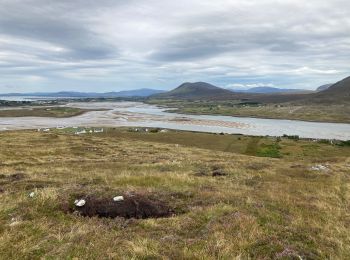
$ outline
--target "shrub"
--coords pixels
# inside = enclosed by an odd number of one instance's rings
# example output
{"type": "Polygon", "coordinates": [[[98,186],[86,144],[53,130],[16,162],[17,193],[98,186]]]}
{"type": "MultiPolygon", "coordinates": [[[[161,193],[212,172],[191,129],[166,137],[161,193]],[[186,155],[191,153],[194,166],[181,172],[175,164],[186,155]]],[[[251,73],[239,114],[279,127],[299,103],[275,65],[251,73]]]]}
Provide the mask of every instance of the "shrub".
{"type": "Polygon", "coordinates": [[[341,142],[337,145],[342,146],[350,146],[350,140],[346,140],[348,141],[339,141],[341,142]]]}
{"type": "Polygon", "coordinates": [[[284,134],[283,137],[288,139],[295,140],[296,140],[296,141],[300,139],[301,138],[297,135],[288,135],[284,134]]]}

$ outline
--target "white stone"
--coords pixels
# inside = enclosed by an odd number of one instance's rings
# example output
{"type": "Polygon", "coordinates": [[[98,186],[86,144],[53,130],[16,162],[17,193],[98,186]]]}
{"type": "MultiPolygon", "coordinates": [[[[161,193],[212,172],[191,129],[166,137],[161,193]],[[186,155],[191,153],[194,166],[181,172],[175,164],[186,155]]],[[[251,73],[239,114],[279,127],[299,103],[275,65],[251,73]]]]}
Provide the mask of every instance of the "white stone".
{"type": "Polygon", "coordinates": [[[311,169],[311,170],[316,171],[327,171],[328,169],[326,166],[322,165],[314,165],[316,166],[312,166],[311,169]]]}
{"type": "Polygon", "coordinates": [[[29,195],[30,198],[33,198],[35,196],[35,192],[31,192],[29,195]]]}
{"type": "Polygon", "coordinates": [[[119,201],[123,201],[124,199],[124,197],[122,196],[117,196],[113,198],[113,201],[118,202],[119,201]]]}
{"type": "Polygon", "coordinates": [[[75,200],[74,204],[78,207],[81,207],[85,205],[86,203],[87,202],[83,199],[79,199],[81,200],[75,200]]]}

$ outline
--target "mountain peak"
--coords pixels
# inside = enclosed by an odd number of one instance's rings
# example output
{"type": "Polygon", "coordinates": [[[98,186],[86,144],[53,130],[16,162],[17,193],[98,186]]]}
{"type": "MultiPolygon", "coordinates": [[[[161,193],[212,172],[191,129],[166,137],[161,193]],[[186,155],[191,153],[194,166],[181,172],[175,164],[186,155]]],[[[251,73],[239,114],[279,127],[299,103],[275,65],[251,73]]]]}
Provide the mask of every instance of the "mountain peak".
{"type": "Polygon", "coordinates": [[[231,91],[217,87],[211,84],[204,82],[195,82],[193,83],[189,82],[185,82],[176,88],[170,91],[156,96],[156,97],[161,98],[168,98],[191,99],[197,99],[206,98],[215,99],[234,95],[231,91]]]}

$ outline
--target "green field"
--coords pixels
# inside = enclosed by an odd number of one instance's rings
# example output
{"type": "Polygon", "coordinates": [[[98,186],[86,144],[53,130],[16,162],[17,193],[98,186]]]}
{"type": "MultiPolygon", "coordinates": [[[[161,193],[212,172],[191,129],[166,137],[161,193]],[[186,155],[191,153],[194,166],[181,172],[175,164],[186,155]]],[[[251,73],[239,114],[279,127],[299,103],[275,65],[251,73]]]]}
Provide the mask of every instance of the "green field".
{"type": "Polygon", "coordinates": [[[45,133],[30,131],[16,131],[0,132],[0,259],[179,259],[301,259],[350,259],[350,202],[350,146],[345,142],[334,145],[324,141],[317,142],[287,138],[273,138],[197,133],[174,131],[153,133],[124,128],[105,129],[104,133],[74,135],[70,129],[56,130],[45,133]],[[169,206],[173,213],[170,217],[141,219],[85,217],[64,210],[64,206],[85,195],[104,196],[110,198],[119,194],[138,194],[150,198],[156,198],[169,206]]]}
{"type": "Polygon", "coordinates": [[[28,108],[12,109],[0,110],[0,117],[31,117],[29,116],[38,117],[55,117],[60,118],[77,116],[89,111],[89,110],[77,108],[65,107],[50,107],[46,106],[44,107],[40,107],[28,108]]]}

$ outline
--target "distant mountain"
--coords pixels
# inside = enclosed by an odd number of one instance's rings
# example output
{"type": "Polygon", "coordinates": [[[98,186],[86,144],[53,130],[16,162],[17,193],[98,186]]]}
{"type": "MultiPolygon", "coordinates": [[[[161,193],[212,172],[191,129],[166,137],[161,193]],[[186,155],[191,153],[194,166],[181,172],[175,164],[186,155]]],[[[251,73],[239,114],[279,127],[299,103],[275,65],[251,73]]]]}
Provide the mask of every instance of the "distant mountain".
{"type": "Polygon", "coordinates": [[[316,89],[317,92],[322,91],[328,89],[331,85],[332,87],[333,83],[331,84],[326,84],[321,86],[316,89]]]}
{"type": "Polygon", "coordinates": [[[205,82],[199,82],[191,83],[187,82],[182,84],[178,87],[168,92],[167,92],[151,96],[154,98],[161,98],[166,99],[164,98],[193,99],[216,99],[229,98],[235,94],[229,90],[220,88],[205,82]]]}
{"type": "Polygon", "coordinates": [[[49,97],[56,97],[60,98],[64,97],[83,98],[99,98],[104,97],[108,98],[117,97],[147,97],[155,94],[159,94],[164,92],[165,91],[152,89],[143,88],[141,89],[132,90],[128,91],[110,92],[103,93],[91,92],[78,92],[70,91],[52,92],[54,93],[48,92],[43,92],[21,93],[12,93],[0,94],[0,96],[26,96],[49,97]]]}
{"type": "Polygon", "coordinates": [[[271,87],[255,87],[245,90],[239,90],[233,89],[231,90],[235,92],[246,93],[251,93],[264,94],[283,93],[308,93],[312,92],[312,91],[301,89],[286,89],[271,87]]]}

